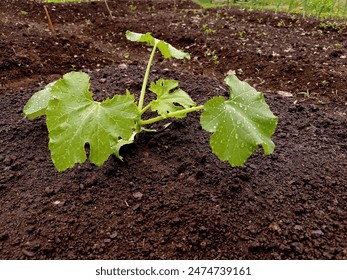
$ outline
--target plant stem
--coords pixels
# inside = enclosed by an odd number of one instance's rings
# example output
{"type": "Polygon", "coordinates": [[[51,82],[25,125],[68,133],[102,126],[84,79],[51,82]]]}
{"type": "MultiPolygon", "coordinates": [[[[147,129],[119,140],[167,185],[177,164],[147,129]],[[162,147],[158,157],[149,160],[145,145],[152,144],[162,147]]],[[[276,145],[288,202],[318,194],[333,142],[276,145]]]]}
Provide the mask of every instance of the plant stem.
{"type": "Polygon", "coordinates": [[[143,106],[146,89],[151,67],[155,53],[157,45],[156,42],[153,47],[153,49],[147,65],[147,66],[144,78],[140,95],[138,105],[138,109],[141,113],[142,112],[142,108],[143,106]]]}
{"type": "Polygon", "coordinates": [[[149,103],[148,105],[143,108],[140,112],[140,116],[144,114],[151,106],[149,103]]]}
{"type": "Polygon", "coordinates": [[[170,113],[169,113],[166,115],[165,116],[163,115],[146,120],[140,120],[139,123],[141,126],[144,125],[152,124],[153,123],[158,122],[165,119],[174,117],[181,114],[189,113],[202,110],[203,109],[203,105],[198,106],[194,107],[184,109],[170,113]]]}

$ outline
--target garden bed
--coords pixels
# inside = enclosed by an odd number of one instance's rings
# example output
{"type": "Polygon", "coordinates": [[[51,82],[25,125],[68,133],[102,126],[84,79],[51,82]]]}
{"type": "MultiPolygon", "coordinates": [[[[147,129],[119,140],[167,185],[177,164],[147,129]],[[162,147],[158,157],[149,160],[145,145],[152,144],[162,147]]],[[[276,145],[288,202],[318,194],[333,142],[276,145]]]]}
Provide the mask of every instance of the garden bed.
{"type": "Polygon", "coordinates": [[[265,12],[250,12],[234,8],[203,10],[191,1],[160,1],[108,1],[114,17],[110,16],[103,2],[56,5],[48,5],[56,32],[50,32],[42,6],[25,1],[5,1],[1,10],[0,105],[1,114],[0,121],[0,258],[5,259],[347,259],[347,117],[346,113],[347,99],[347,32],[344,22],[303,19],[298,16],[265,12]],[[209,135],[200,128],[199,114],[193,113],[184,120],[176,120],[166,129],[143,135],[133,144],[122,148],[123,163],[112,156],[101,168],[87,162],[63,173],[58,173],[51,162],[47,144],[48,140],[44,117],[34,121],[24,120],[22,108],[33,93],[65,73],[74,69],[88,72],[92,78],[92,89],[98,101],[117,93],[124,93],[126,88],[135,94],[139,92],[149,53],[148,48],[126,41],[125,30],[140,32],[152,31],[155,36],[191,53],[192,61],[164,61],[157,56],[151,80],[161,77],[180,80],[180,86],[199,104],[216,95],[229,95],[223,80],[227,73],[233,72],[263,92],[270,107],[279,118],[279,124],[273,139],[276,145],[275,152],[266,157],[259,149],[242,168],[234,168],[221,162],[210,152],[209,135]]]}

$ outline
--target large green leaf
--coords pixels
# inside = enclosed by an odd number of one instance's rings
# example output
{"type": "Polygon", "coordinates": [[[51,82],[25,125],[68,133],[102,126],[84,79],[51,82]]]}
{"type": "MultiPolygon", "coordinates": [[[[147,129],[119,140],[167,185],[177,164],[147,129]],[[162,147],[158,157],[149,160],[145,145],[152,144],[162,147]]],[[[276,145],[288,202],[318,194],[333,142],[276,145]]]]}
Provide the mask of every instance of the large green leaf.
{"type": "Polygon", "coordinates": [[[35,93],[28,101],[23,109],[24,115],[29,119],[34,119],[45,114],[47,106],[51,97],[51,90],[55,82],[52,82],[47,85],[44,89],[35,93]]]}
{"type": "Polygon", "coordinates": [[[89,76],[81,72],[70,72],[57,81],[52,88],[51,93],[51,99],[46,110],[47,122],[49,133],[49,146],[53,163],[58,170],[62,171],[74,166],[75,163],[83,163],[86,159],[85,145],[88,143],[90,147],[90,161],[97,165],[103,164],[114,151],[113,149],[114,143],[120,139],[130,139],[135,128],[135,121],[138,117],[138,110],[134,102],[134,98],[130,94],[124,95],[115,95],[112,99],[108,99],[102,102],[97,102],[92,99],[92,94],[89,89],[89,76]]]}
{"type": "Polygon", "coordinates": [[[126,31],[126,38],[131,41],[138,42],[144,42],[148,44],[150,46],[157,46],[159,50],[165,58],[169,58],[173,57],[179,59],[190,59],[190,55],[189,54],[177,49],[170,44],[167,43],[163,41],[157,39],[152,36],[150,32],[149,32],[145,34],[128,31],[126,31]]]}
{"type": "MultiPolygon", "coordinates": [[[[178,86],[178,81],[174,80],[167,80],[161,79],[151,83],[149,90],[157,95],[157,99],[150,102],[151,108],[153,111],[157,111],[159,115],[166,115],[169,113],[175,112],[184,109],[189,108],[197,104],[192,100],[188,94],[181,89],[176,89],[178,86]]],[[[186,114],[181,114],[174,117],[181,118],[186,117],[186,114]]]]}
{"type": "Polygon", "coordinates": [[[213,133],[210,139],[210,144],[214,153],[223,161],[227,161],[233,166],[242,166],[251,154],[257,149],[258,145],[262,145],[265,154],[269,154],[273,152],[275,146],[270,137],[273,135],[277,124],[277,117],[275,117],[264,100],[264,96],[248,84],[239,80],[236,76],[232,75],[224,79],[230,88],[230,99],[226,100],[222,97],[215,97],[204,104],[204,111],[201,116],[201,123],[203,128],[208,131],[213,133]]]}

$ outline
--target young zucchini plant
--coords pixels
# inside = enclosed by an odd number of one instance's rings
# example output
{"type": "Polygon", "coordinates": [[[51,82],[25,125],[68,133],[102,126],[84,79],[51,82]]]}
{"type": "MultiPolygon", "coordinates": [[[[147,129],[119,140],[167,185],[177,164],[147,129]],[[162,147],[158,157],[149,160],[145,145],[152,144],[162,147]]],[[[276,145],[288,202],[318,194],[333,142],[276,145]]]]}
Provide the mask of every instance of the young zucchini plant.
{"type": "Polygon", "coordinates": [[[85,72],[69,72],[60,79],[49,84],[42,90],[35,93],[29,100],[23,110],[26,117],[32,119],[45,115],[49,134],[49,146],[52,161],[58,171],[63,171],[85,161],[87,157],[84,145],[89,144],[89,160],[97,166],[101,165],[113,154],[121,159],[119,151],[122,146],[134,142],[136,135],[149,129],[151,124],[170,118],[185,118],[188,113],[202,111],[200,121],[203,129],[211,133],[210,143],[213,153],[223,161],[228,161],[231,166],[241,166],[256,149],[261,144],[266,155],[273,152],[275,146],[271,139],[277,124],[277,120],[265,102],[263,94],[258,92],[248,84],[239,80],[234,74],[229,76],[224,80],[230,89],[230,97],[227,101],[223,96],[214,97],[202,105],[197,105],[187,93],[178,87],[178,81],[161,79],[150,84],[148,90],[155,94],[156,98],[145,105],[148,80],[154,56],[157,50],[166,58],[189,59],[189,54],[179,50],[166,42],[156,39],[149,33],[143,34],[126,31],[126,37],[131,41],[145,43],[153,48],[149,60],[145,73],[141,91],[138,102],[127,89],[124,95],[115,94],[113,98],[98,102],[93,100],[89,82],[90,78],[85,72]],[[155,118],[145,118],[144,114],[149,110],[158,114],[155,118]]]}

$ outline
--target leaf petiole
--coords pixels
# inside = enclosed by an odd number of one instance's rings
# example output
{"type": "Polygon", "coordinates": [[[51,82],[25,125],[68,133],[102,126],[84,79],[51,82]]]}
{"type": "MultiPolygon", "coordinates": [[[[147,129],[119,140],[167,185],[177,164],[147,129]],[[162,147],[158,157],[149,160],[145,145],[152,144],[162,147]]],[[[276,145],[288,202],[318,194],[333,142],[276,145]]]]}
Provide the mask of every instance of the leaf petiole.
{"type": "Polygon", "coordinates": [[[140,116],[142,116],[151,106],[151,104],[149,104],[143,108],[140,112],[140,116]]]}
{"type": "Polygon", "coordinates": [[[205,107],[202,105],[198,106],[192,107],[189,108],[180,110],[156,117],[145,120],[140,120],[139,123],[141,125],[147,125],[155,123],[165,119],[172,118],[173,118],[180,115],[193,112],[202,110],[205,107]]]}
{"type": "Polygon", "coordinates": [[[154,45],[148,62],[144,78],[142,86],[140,95],[138,104],[138,108],[139,112],[142,112],[142,109],[144,101],[145,94],[146,92],[147,84],[150,72],[151,67],[156,50],[157,46],[157,43],[154,43],[154,45]]]}

